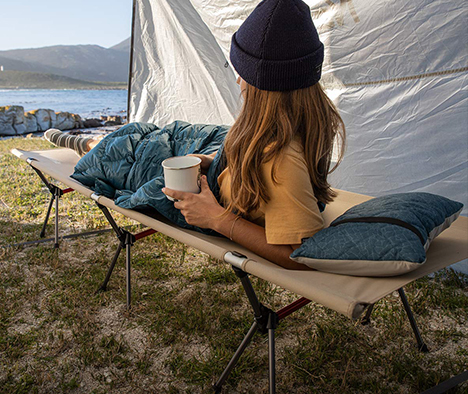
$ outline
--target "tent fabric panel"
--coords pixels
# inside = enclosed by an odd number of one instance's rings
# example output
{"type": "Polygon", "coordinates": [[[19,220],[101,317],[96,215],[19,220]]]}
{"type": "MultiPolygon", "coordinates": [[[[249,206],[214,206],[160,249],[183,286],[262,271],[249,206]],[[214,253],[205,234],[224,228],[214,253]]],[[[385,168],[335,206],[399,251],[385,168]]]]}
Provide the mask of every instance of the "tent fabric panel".
{"type": "Polygon", "coordinates": [[[344,160],[331,177],[332,185],[340,189],[380,196],[388,194],[415,191],[434,193],[464,203],[463,215],[468,214],[468,136],[467,132],[468,116],[468,75],[448,74],[447,75],[393,83],[348,88],[341,92],[338,103],[342,116],[347,127],[347,147],[344,160]]]}
{"type": "Polygon", "coordinates": [[[380,0],[369,2],[365,0],[352,0],[336,2],[327,1],[305,0],[311,7],[311,12],[326,47],[325,53],[326,58],[322,73],[331,73],[335,82],[344,85],[399,78],[458,69],[468,66],[468,51],[466,51],[466,32],[467,8],[465,0],[454,0],[449,2],[429,0],[400,0],[396,1],[380,0]]]}
{"type": "Polygon", "coordinates": [[[137,0],[134,36],[134,53],[129,120],[155,123],[162,126],[175,120],[183,120],[193,123],[232,124],[238,110],[240,90],[236,83],[236,77],[212,35],[196,11],[188,0],[137,0]]]}

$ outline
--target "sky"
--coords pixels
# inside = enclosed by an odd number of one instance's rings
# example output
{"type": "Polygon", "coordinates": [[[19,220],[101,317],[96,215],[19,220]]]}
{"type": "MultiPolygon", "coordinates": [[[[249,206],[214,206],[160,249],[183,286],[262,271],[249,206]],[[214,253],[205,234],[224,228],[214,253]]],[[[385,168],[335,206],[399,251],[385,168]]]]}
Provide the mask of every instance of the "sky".
{"type": "Polygon", "coordinates": [[[0,0],[0,50],[24,48],[34,48],[46,46],[59,45],[93,44],[105,47],[110,47],[128,38],[131,34],[132,0],[0,0]]]}

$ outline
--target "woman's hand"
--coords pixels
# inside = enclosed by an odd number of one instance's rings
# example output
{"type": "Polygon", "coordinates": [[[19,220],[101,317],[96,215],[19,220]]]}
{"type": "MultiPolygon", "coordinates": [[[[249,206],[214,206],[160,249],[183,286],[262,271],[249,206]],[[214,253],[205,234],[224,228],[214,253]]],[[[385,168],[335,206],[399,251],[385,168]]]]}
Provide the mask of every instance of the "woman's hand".
{"type": "Polygon", "coordinates": [[[209,228],[213,229],[217,220],[220,220],[220,216],[224,213],[224,209],[217,201],[209,187],[206,176],[202,176],[201,181],[201,192],[197,194],[186,192],[177,191],[167,188],[162,189],[163,193],[177,200],[174,204],[175,208],[179,209],[188,224],[203,228],[209,228]]]}
{"type": "Polygon", "coordinates": [[[188,154],[187,156],[197,157],[201,159],[201,169],[204,174],[206,174],[214,159],[214,156],[215,158],[217,152],[215,152],[209,155],[197,154],[188,154]]]}

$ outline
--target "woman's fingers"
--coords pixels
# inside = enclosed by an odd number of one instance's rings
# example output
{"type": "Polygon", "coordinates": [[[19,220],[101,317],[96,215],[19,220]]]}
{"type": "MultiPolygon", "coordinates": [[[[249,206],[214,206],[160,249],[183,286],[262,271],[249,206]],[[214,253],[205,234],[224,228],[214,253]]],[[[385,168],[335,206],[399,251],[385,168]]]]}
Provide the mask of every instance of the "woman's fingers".
{"type": "Polygon", "coordinates": [[[165,194],[170,197],[174,198],[175,200],[182,201],[186,198],[188,197],[186,196],[192,193],[188,193],[174,190],[167,188],[163,188],[162,191],[165,194]]]}
{"type": "Polygon", "coordinates": [[[211,191],[208,183],[207,178],[204,174],[201,178],[201,192],[210,191],[211,191]]]}

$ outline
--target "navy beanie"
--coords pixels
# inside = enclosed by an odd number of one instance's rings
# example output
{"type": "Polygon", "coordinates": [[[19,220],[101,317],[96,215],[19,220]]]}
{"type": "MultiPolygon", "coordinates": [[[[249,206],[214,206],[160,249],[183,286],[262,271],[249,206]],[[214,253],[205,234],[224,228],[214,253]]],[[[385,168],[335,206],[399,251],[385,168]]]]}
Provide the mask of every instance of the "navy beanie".
{"type": "Polygon", "coordinates": [[[284,91],[305,88],[316,84],[320,79],[324,53],[324,47],[319,39],[318,34],[312,21],[309,7],[301,0],[263,0],[248,17],[233,36],[230,51],[230,60],[238,74],[249,84],[261,90],[276,91],[284,91]]]}

